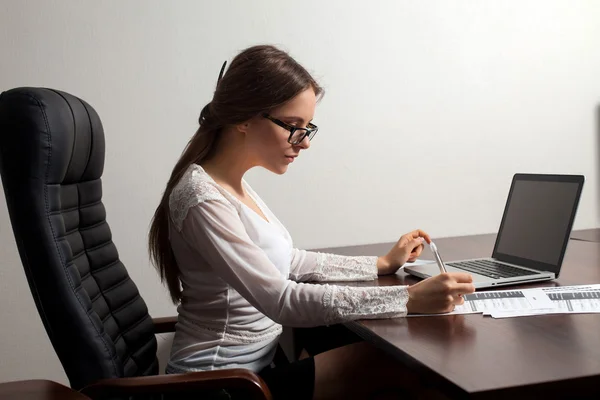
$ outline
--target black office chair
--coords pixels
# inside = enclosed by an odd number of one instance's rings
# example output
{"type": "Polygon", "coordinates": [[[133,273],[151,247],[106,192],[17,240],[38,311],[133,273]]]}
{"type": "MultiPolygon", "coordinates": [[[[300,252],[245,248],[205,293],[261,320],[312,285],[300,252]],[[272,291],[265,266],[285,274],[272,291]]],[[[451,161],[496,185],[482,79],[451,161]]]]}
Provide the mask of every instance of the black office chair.
{"type": "Polygon", "coordinates": [[[93,398],[143,396],[156,398],[158,394],[175,395],[208,393],[224,389],[245,393],[245,398],[269,399],[272,395],[260,377],[245,369],[158,376],[157,345],[155,334],[174,331],[176,318],[152,319],[143,300],[121,261],[111,236],[102,199],[102,176],[105,154],[103,126],[95,110],[83,100],[64,92],[42,88],[16,88],[0,94],[0,172],[14,234],[29,285],[45,329],[69,379],[71,387],[93,398]]]}

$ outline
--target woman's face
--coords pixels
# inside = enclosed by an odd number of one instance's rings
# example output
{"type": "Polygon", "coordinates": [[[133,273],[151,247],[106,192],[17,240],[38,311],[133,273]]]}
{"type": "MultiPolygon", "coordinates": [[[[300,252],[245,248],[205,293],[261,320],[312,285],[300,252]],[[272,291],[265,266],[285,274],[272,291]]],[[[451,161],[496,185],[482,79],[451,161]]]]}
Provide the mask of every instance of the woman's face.
{"type": "MultiPolygon", "coordinates": [[[[253,164],[261,166],[268,170],[281,175],[286,172],[288,167],[301,152],[299,151],[310,148],[310,142],[307,136],[297,145],[288,144],[289,131],[261,115],[254,118],[242,127],[246,134],[245,143],[253,164]]],[[[316,97],[313,88],[308,88],[283,105],[271,111],[268,115],[291,126],[306,128],[313,118],[316,105],[316,97]]]]}

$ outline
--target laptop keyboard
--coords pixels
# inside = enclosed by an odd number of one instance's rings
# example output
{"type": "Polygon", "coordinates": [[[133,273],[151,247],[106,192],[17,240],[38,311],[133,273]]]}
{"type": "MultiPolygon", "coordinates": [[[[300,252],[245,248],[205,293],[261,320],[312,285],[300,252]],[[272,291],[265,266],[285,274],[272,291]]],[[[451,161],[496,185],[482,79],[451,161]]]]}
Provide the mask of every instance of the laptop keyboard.
{"type": "Polygon", "coordinates": [[[539,272],[525,270],[490,260],[473,260],[467,261],[448,263],[446,264],[449,266],[471,272],[495,279],[506,278],[539,274],[539,272]]]}

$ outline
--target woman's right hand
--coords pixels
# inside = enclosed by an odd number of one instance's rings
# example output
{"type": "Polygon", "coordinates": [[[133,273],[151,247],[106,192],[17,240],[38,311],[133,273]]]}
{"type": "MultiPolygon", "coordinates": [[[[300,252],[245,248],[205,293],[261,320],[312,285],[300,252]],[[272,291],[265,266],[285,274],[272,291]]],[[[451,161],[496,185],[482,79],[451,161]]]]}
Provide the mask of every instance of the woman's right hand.
{"type": "Polygon", "coordinates": [[[409,299],[406,306],[408,313],[429,314],[450,312],[454,310],[455,306],[464,303],[463,294],[473,293],[476,289],[472,283],[472,277],[470,274],[453,272],[454,273],[443,273],[426,279],[408,287],[409,299]]]}

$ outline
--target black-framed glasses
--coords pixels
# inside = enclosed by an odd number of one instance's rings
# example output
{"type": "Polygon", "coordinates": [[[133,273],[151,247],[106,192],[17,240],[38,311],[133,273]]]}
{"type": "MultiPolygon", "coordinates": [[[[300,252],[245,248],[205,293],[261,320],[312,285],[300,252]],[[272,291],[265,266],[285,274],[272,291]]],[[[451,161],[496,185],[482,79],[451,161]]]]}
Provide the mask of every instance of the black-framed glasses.
{"type": "Polygon", "coordinates": [[[277,125],[289,131],[290,135],[287,142],[293,145],[299,145],[307,136],[310,141],[314,137],[318,130],[317,126],[309,122],[306,128],[302,128],[293,126],[273,117],[266,113],[262,114],[262,116],[268,119],[277,125]]]}

